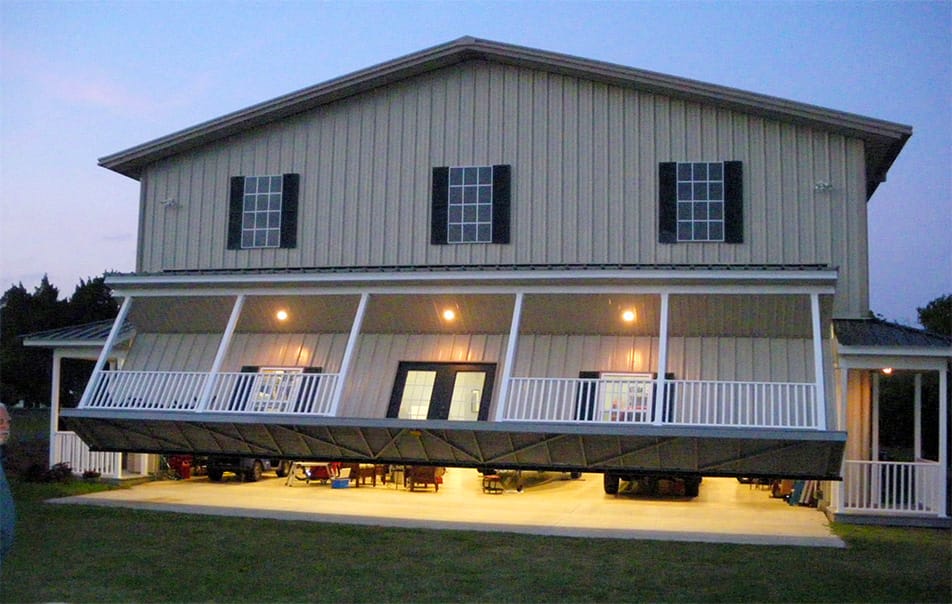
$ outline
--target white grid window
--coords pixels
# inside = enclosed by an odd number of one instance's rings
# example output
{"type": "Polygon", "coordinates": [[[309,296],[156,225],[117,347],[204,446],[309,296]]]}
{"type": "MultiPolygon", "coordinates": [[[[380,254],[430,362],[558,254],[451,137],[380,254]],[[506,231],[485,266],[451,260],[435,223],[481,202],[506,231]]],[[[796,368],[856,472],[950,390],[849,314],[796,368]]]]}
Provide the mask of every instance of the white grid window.
{"type": "Polygon", "coordinates": [[[244,183],[241,242],[241,248],[272,248],[280,246],[282,198],[282,176],[247,176],[244,183]]]}
{"type": "Polygon", "coordinates": [[[677,241],[707,241],[720,242],[724,241],[724,168],[721,162],[677,163],[677,241]]]}
{"type": "Polygon", "coordinates": [[[447,243],[492,243],[492,218],[493,182],[491,166],[480,166],[476,167],[449,167],[447,243]]]}

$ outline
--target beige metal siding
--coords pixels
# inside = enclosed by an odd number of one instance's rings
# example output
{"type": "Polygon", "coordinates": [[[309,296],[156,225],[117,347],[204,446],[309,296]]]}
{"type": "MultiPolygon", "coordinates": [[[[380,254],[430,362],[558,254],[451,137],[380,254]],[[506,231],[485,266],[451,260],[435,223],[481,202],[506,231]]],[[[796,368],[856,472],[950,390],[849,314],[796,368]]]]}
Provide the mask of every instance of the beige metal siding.
{"type": "MultiPolygon", "coordinates": [[[[668,372],[674,373],[675,379],[700,380],[795,382],[813,381],[812,342],[808,339],[789,338],[671,337],[669,343],[668,372]]],[[[581,371],[635,372],[658,372],[658,342],[656,337],[553,335],[524,336],[520,340],[514,376],[522,377],[577,377],[581,371]]]]}
{"type": "Polygon", "coordinates": [[[122,370],[135,371],[210,371],[221,340],[221,334],[167,333],[162,334],[143,333],[137,334],[127,356],[122,370]]]}
{"type": "Polygon", "coordinates": [[[243,366],[310,367],[321,367],[325,373],[338,373],[349,334],[273,334],[235,334],[222,368],[226,372],[238,372],[243,366]]]}
{"type": "Polygon", "coordinates": [[[587,263],[672,264],[818,264],[839,267],[842,276],[836,303],[836,316],[858,316],[867,309],[864,146],[861,141],[825,131],[649,93],[539,71],[473,61],[386,86],[155,164],[144,171],[140,271],[176,269],[287,268],[338,266],[587,263]],[[736,160],[744,161],[745,223],[743,244],[657,244],[657,174],[659,161],[736,160]],[[430,178],[433,165],[512,164],[512,243],[508,245],[429,245],[430,178]],[[291,250],[225,250],[229,176],[301,173],[298,248],[291,250]],[[831,191],[814,190],[819,180],[833,184],[831,191]]]}

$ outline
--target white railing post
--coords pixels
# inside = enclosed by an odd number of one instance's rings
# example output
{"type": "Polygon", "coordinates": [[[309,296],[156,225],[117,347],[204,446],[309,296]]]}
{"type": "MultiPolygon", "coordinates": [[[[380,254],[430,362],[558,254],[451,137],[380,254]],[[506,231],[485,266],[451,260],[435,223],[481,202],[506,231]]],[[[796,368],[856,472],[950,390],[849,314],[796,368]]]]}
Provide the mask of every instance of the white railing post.
{"type": "Polygon", "coordinates": [[[500,387],[495,416],[495,421],[502,421],[507,404],[515,359],[517,351],[519,329],[523,304],[524,296],[523,292],[518,292],[515,298],[512,318],[510,328],[502,380],[500,387]]]}
{"type": "Polygon", "coordinates": [[[948,459],[948,369],[939,370],[939,409],[938,460],[936,487],[938,498],[938,513],[940,517],[948,516],[947,501],[948,459]]]}
{"type": "Polygon", "coordinates": [[[913,457],[916,462],[922,459],[922,379],[922,374],[917,372],[914,376],[914,452],[913,457]]]}
{"type": "Polygon", "coordinates": [[[198,412],[204,411],[207,407],[210,401],[213,388],[230,345],[231,340],[245,301],[245,294],[239,294],[237,297],[217,351],[216,355],[211,368],[205,379],[205,382],[194,410],[198,412]]]}
{"type": "Polygon", "coordinates": [[[54,349],[52,363],[51,395],[50,414],[50,424],[49,429],[50,433],[48,465],[51,467],[56,464],[57,450],[57,442],[56,435],[58,431],[60,404],[61,363],[62,357],[60,350],[54,349]]]}
{"type": "Polygon", "coordinates": [[[880,373],[874,372],[872,376],[871,409],[871,415],[870,422],[871,426],[870,433],[870,459],[873,461],[879,461],[879,418],[880,402],[879,398],[880,394],[880,373]]]}
{"type": "Polygon", "coordinates": [[[818,293],[810,293],[814,363],[816,388],[815,405],[815,413],[817,413],[817,429],[826,431],[827,425],[827,408],[825,390],[825,375],[823,359],[823,345],[819,297],[818,293]]]}
{"type": "Polygon", "coordinates": [[[671,419],[664,417],[666,404],[666,377],[668,350],[669,297],[669,293],[661,293],[661,299],[659,337],[658,374],[655,395],[653,403],[653,424],[660,425],[671,419]]]}
{"type": "Polygon", "coordinates": [[[123,325],[128,315],[132,305],[133,299],[130,295],[124,299],[122,304],[101,352],[79,404],[79,408],[85,407],[92,392],[96,387],[100,378],[100,375],[108,359],[111,351],[121,331],[123,325]]]}
{"type": "Polygon", "coordinates": [[[336,417],[343,394],[346,381],[349,374],[358,339],[368,304],[369,298],[369,294],[364,291],[361,296],[348,339],[334,391],[329,416],[336,417]]]}

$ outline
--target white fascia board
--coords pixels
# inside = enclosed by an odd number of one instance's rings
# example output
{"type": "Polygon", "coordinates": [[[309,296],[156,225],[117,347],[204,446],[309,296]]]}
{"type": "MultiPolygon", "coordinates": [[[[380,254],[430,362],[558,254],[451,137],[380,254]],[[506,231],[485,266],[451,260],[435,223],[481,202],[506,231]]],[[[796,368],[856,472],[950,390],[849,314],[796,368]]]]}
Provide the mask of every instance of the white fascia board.
{"type": "Polygon", "coordinates": [[[937,347],[913,347],[891,346],[870,346],[862,347],[841,345],[838,350],[838,354],[845,357],[855,356],[858,357],[868,357],[872,356],[883,357],[921,357],[944,358],[952,359],[952,347],[945,348],[937,347]]]}
{"type": "Polygon", "coordinates": [[[51,348],[65,348],[82,347],[101,348],[106,340],[66,340],[44,339],[25,339],[22,344],[26,347],[51,348]]]}
{"type": "Polygon", "coordinates": [[[467,271],[359,273],[163,275],[116,275],[107,277],[106,283],[112,288],[114,297],[185,295],[234,295],[239,292],[255,295],[285,295],[379,293],[459,293],[461,289],[474,293],[559,293],[577,289],[581,292],[682,293],[738,293],[803,293],[834,294],[837,275],[836,270],[800,271],[751,271],[729,270],[694,271],[661,270],[551,271],[467,271]]]}
{"type": "Polygon", "coordinates": [[[889,354],[877,355],[839,355],[837,365],[840,369],[853,369],[877,371],[887,367],[898,370],[927,371],[942,371],[948,369],[948,360],[942,357],[932,356],[917,356],[893,353],[889,354]]]}

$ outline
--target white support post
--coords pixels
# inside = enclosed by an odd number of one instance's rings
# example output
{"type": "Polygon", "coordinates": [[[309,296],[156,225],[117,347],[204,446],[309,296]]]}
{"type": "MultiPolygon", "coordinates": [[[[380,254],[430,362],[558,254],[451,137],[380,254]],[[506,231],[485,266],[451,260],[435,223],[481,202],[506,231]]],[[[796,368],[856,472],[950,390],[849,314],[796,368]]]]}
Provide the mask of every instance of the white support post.
{"type": "Polygon", "coordinates": [[[847,429],[846,421],[848,408],[848,403],[849,367],[845,366],[841,364],[840,375],[840,398],[837,410],[837,424],[836,429],[842,431],[847,429]]]}
{"type": "Polygon", "coordinates": [[[947,518],[948,512],[947,505],[948,471],[948,368],[939,371],[939,405],[938,466],[939,479],[937,487],[938,491],[938,516],[947,518]]]}
{"type": "Polygon", "coordinates": [[[653,421],[654,425],[660,425],[671,419],[664,417],[666,394],[666,377],[668,360],[669,293],[661,293],[661,299],[659,337],[658,375],[653,406],[653,421]]]}
{"type": "Polygon", "coordinates": [[[822,430],[827,430],[827,415],[828,411],[825,390],[825,374],[823,360],[823,346],[819,297],[818,293],[810,294],[814,359],[816,392],[817,429],[822,430]]]}
{"type": "Polygon", "coordinates": [[[495,416],[495,421],[502,421],[507,402],[511,379],[513,372],[518,343],[518,339],[524,296],[523,292],[518,292],[515,299],[507,346],[503,376],[500,387],[495,416]]]}
{"type": "Polygon", "coordinates": [[[870,422],[871,426],[870,439],[870,457],[871,461],[879,461],[879,418],[880,396],[880,375],[877,371],[873,373],[871,412],[870,422]]]}
{"type": "MultiPolygon", "coordinates": [[[[841,359],[838,373],[838,377],[840,386],[838,395],[836,410],[837,409],[835,430],[846,431],[846,422],[848,403],[849,368],[841,359]]],[[[832,492],[834,497],[831,503],[833,510],[842,510],[842,504],[845,500],[845,495],[846,479],[838,481],[832,492]]],[[[849,456],[848,446],[842,459],[840,470],[840,475],[845,477],[846,464],[849,456]]]]}
{"type": "Polygon", "coordinates": [[[330,415],[335,418],[338,412],[339,406],[342,399],[346,382],[349,375],[351,366],[357,343],[368,304],[370,294],[365,292],[361,296],[349,336],[339,372],[330,410],[330,415]]]}
{"type": "Polygon", "coordinates": [[[916,373],[914,377],[914,461],[919,462],[922,458],[922,374],[916,373]]]}
{"type": "Polygon", "coordinates": [[[114,322],[95,366],[92,372],[90,381],[88,383],[78,407],[82,408],[86,406],[91,393],[98,381],[98,377],[110,356],[113,347],[119,335],[132,306],[133,299],[131,296],[124,299],[117,316],[114,322]]]}
{"type": "Polygon", "coordinates": [[[56,436],[58,431],[60,406],[61,363],[62,357],[61,351],[54,349],[52,361],[51,391],[50,408],[50,431],[49,454],[48,463],[50,467],[58,463],[57,454],[57,440],[56,436]]]}
{"type": "Polygon", "coordinates": [[[206,378],[195,409],[196,412],[204,411],[207,407],[210,401],[211,395],[230,345],[232,338],[246,298],[245,294],[240,294],[237,297],[214,359],[212,366],[206,378]]]}

